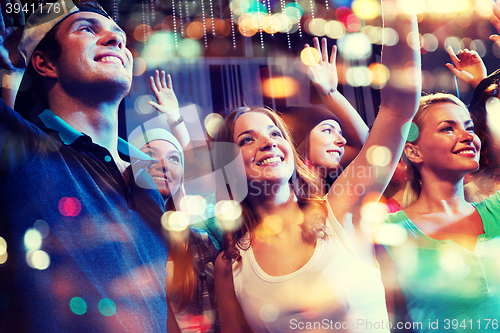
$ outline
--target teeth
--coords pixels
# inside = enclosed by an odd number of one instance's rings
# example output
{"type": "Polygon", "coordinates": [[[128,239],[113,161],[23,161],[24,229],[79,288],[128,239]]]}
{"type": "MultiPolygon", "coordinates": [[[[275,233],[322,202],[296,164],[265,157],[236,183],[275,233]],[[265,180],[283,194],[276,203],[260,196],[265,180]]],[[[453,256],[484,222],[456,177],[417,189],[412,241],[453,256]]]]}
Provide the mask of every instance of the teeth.
{"type": "Polygon", "coordinates": [[[121,65],[122,65],[122,63],[120,59],[114,56],[106,56],[99,59],[99,62],[110,62],[115,63],[121,65]]]}
{"type": "Polygon", "coordinates": [[[168,181],[168,179],[163,177],[152,176],[154,177],[151,177],[155,180],[164,181],[168,181]]]}
{"type": "Polygon", "coordinates": [[[468,149],[466,150],[460,151],[459,154],[464,154],[475,153],[474,150],[470,149],[468,149]]]}
{"type": "Polygon", "coordinates": [[[339,152],[335,151],[328,151],[327,153],[331,155],[339,156],[341,154],[339,152]]]}
{"type": "Polygon", "coordinates": [[[281,158],[277,156],[275,157],[274,157],[266,159],[260,163],[260,165],[264,165],[268,164],[281,162],[281,158]]]}

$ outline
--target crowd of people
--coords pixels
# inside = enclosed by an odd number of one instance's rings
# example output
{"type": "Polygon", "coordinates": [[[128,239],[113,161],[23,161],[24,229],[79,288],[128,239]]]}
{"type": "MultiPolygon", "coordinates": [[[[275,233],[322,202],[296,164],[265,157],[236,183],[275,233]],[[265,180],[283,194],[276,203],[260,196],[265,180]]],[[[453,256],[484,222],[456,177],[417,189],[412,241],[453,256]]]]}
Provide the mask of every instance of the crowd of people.
{"type": "MultiPolygon", "coordinates": [[[[320,61],[308,68],[308,77],[322,99],[323,106],[293,106],[274,111],[261,105],[228,109],[211,146],[213,168],[215,176],[214,190],[216,228],[191,228],[186,210],[185,165],[193,145],[179,107],[170,75],[157,69],[149,82],[157,102],[149,102],[164,118],[164,126],[133,130],[128,142],[118,137],[118,108],[131,89],[133,56],[126,46],[127,35],[95,1],[64,1],[58,13],[41,5],[22,26],[22,12],[3,14],[0,26],[0,67],[24,73],[16,99],[5,96],[0,103],[0,243],[9,257],[0,267],[0,332],[332,332],[448,331],[497,332],[500,308],[500,173],[498,164],[500,144],[494,115],[498,110],[500,72],[489,75],[476,51],[449,49],[449,70],[475,90],[469,107],[456,96],[445,93],[421,94],[420,44],[416,14],[386,15],[382,0],[384,25],[404,36],[397,44],[383,45],[381,61],[391,75],[381,90],[381,101],[374,124],[370,129],[338,88],[339,80],[336,65],[337,46],[328,51],[327,40],[315,38],[303,51],[318,51],[320,61]],[[378,215],[374,208],[384,203],[388,214],[378,215]],[[384,162],[377,162],[377,154],[384,156],[384,162]],[[386,237],[374,237],[382,230],[386,237]],[[224,222],[232,214],[232,224],[224,222]]],[[[491,21],[500,32],[500,8],[495,5],[491,21]]]]}

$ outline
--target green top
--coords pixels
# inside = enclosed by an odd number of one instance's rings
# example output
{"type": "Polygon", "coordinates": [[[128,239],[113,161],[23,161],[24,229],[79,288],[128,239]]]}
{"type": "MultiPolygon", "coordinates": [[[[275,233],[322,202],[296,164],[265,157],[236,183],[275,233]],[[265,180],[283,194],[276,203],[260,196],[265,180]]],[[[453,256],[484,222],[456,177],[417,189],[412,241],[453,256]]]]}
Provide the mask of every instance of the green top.
{"type": "Polygon", "coordinates": [[[477,237],[476,247],[472,252],[451,240],[436,240],[426,235],[418,229],[403,211],[387,215],[386,222],[398,224],[407,231],[407,241],[397,246],[385,246],[396,263],[398,271],[398,280],[409,312],[416,332],[499,332],[500,317],[500,191],[480,203],[473,203],[483,222],[485,233],[477,237]]]}

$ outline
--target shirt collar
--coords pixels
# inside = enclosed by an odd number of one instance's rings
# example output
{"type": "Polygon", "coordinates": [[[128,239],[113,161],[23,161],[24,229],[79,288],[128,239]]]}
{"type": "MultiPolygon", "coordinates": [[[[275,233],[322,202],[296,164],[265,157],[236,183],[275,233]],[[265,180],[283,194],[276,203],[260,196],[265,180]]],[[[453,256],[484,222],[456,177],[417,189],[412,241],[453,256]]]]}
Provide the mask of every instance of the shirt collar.
{"type": "MultiPolygon", "coordinates": [[[[42,113],[38,114],[40,119],[46,127],[57,132],[62,142],[66,145],[70,145],[74,143],[79,137],[83,137],[84,134],[76,130],[58,116],[48,109],[45,109],[42,113]]],[[[135,159],[149,161],[157,161],[152,158],[127,142],[121,138],[118,138],[118,144],[117,148],[120,153],[135,159]]]]}

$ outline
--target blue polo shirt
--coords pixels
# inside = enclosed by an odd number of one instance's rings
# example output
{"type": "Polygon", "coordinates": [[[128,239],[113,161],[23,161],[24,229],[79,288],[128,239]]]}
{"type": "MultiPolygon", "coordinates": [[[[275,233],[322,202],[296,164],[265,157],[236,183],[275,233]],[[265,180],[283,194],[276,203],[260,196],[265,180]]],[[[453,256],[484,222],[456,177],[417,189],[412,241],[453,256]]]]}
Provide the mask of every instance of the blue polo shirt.
{"type": "Polygon", "coordinates": [[[75,130],[49,110],[44,111],[35,123],[28,122],[0,100],[0,238],[0,323],[0,332],[166,332],[167,311],[164,288],[168,247],[162,239],[160,219],[164,211],[163,200],[146,170],[154,161],[121,139],[118,146],[122,159],[130,158],[135,173],[126,183],[107,149],[93,143],[90,137],[75,130]]]}

